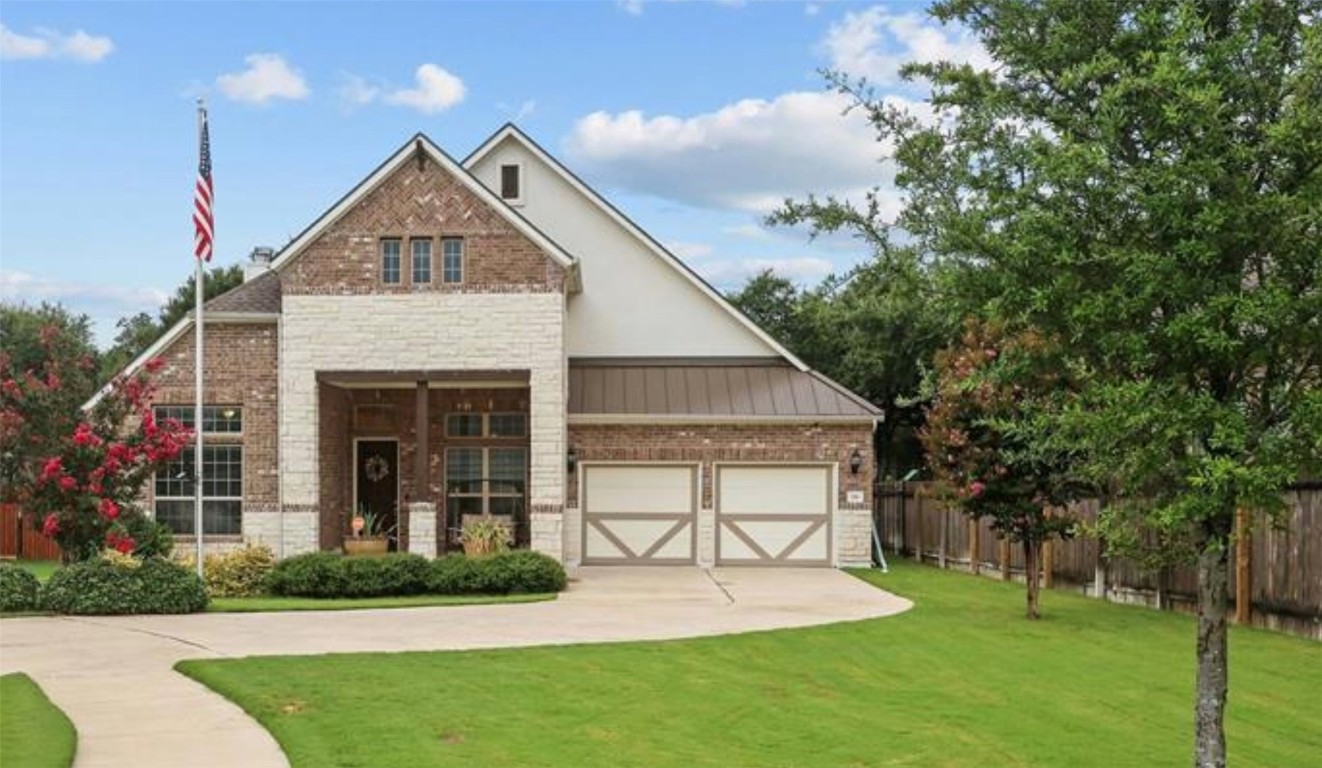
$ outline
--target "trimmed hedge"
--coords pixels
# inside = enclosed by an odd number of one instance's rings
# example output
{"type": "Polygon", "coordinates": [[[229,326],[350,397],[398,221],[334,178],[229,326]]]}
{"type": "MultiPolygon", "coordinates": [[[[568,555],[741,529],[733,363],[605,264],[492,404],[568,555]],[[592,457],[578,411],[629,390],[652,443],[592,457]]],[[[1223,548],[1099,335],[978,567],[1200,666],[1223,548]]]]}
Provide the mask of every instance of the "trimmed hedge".
{"type": "Polygon", "coordinates": [[[39,604],[40,582],[34,574],[14,564],[0,561],[0,612],[13,612],[38,610],[39,604]]]}
{"type": "Polygon", "coordinates": [[[208,603],[208,597],[201,581],[194,572],[162,558],[150,558],[135,567],[127,567],[99,559],[80,562],[57,570],[41,590],[40,603],[42,608],[58,613],[84,615],[149,614],[176,614],[202,611],[208,603]]]}
{"type": "Polygon", "coordinates": [[[516,551],[478,558],[451,555],[432,561],[415,554],[396,553],[380,557],[346,557],[336,553],[313,553],[292,557],[277,564],[267,578],[266,587],[274,595],[321,598],[395,596],[422,594],[497,594],[557,592],[565,588],[566,574],[559,562],[543,554],[529,551],[516,551]]]}

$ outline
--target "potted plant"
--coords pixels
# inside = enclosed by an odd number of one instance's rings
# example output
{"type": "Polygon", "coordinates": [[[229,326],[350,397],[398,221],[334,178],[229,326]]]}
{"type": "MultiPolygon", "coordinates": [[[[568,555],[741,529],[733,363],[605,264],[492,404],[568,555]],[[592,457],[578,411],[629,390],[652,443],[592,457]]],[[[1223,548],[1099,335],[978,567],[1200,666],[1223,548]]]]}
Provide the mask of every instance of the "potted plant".
{"type": "Polygon", "coordinates": [[[350,556],[363,555],[382,555],[388,552],[389,540],[388,535],[390,531],[384,527],[384,521],[379,514],[370,511],[362,504],[357,513],[350,513],[349,535],[345,537],[343,546],[345,554],[350,556]]]}
{"type": "Polygon", "coordinates": [[[466,556],[482,556],[507,551],[512,540],[512,531],[508,523],[488,514],[463,521],[460,538],[466,556]]]}

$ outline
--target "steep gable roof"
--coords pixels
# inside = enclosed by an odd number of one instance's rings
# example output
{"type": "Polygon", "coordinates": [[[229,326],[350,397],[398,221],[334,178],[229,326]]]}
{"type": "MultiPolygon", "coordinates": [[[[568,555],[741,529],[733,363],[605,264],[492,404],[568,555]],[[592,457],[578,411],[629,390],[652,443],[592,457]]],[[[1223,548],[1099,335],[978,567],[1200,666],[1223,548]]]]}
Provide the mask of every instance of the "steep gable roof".
{"type": "Polygon", "coordinates": [[[506,123],[461,162],[464,167],[471,170],[506,139],[515,141],[560,177],[586,199],[637,240],[648,250],[682,277],[784,359],[803,371],[809,370],[808,366],[727,300],[724,296],[693,270],[561,163],[513,123],[506,123]]]}
{"type": "Polygon", "coordinates": [[[294,260],[331,225],[351,209],[402,165],[421,152],[450,174],[481,201],[490,207],[561,266],[565,268],[568,276],[567,285],[570,290],[577,290],[579,283],[577,259],[501,199],[473,176],[468,169],[453,159],[424,134],[419,132],[278,252],[272,263],[272,270],[278,271],[294,260]]]}
{"type": "Polygon", "coordinates": [[[279,276],[272,270],[250,279],[230,290],[206,302],[203,312],[278,314],[282,307],[282,296],[279,276]]]}

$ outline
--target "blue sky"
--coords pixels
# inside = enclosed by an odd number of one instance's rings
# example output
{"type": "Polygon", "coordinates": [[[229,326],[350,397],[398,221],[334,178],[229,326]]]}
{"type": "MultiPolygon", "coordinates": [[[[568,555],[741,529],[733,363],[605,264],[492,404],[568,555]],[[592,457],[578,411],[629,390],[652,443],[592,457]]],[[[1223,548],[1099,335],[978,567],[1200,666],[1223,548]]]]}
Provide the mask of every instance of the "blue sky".
{"type": "Polygon", "coordinates": [[[935,27],[917,3],[727,2],[257,3],[50,3],[9,1],[0,12],[0,299],[61,302],[92,317],[102,344],[113,338],[116,318],[155,307],[191,271],[191,192],[196,166],[195,97],[205,96],[210,106],[216,194],[216,260],[220,265],[242,261],[253,246],[284,244],[416,131],[424,131],[458,159],[511,119],[719,287],[732,288],[764,266],[808,284],[862,260],[868,253],[846,238],[810,243],[801,232],[767,230],[759,222],[778,200],[815,191],[858,197],[876,183],[894,205],[882,149],[858,114],[842,116],[842,98],[824,91],[818,68],[834,67],[867,76],[892,98],[920,107],[921,92],[895,78],[898,63],[914,59],[980,60],[982,50],[961,31],[935,27]]]}

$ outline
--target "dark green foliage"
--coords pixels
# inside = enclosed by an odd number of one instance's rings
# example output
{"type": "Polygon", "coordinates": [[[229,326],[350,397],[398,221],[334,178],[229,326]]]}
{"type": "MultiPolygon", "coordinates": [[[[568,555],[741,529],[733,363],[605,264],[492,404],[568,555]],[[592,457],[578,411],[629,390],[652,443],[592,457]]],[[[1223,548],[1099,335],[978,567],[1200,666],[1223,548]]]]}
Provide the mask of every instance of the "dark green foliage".
{"type": "Polygon", "coordinates": [[[291,557],[279,562],[267,578],[267,588],[273,595],[315,597],[342,597],[348,589],[343,565],[345,558],[338,553],[326,552],[317,552],[291,557]]]}
{"type": "Polygon", "coordinates": [[[58,570],[41,590],[40,607],[58,613],[85,615],[156,614],[194,613],[205,609],[208,599],[201,581],[196,574],[181,566],[160,558],[150,558],[133,568],[103,560],[92,560],[76,563],[58,570]]]}
{"type": "Polygon", "coordinates": [[[565,588],[566,577],[563,567],[552,558],[540,553],[520,550],[478,558],[451,555],[431,561],[417,555],[399,553],[378,557],[346,557],[336,553],[311,553],[280,561],[267,579],[267,588],[273,595],[321,598],[405,596],[427,593],[452,595],[485,594],[495,595],[556,592],[565,588]]]}
{"type": "Polygon", "coordinates": [[[133,555],[143,558],[168,558],[173,549],[173,534],[168,526],[149,517],[136,508],[125,508],[118,519],[136,544],[133,555]]]}
{"type": "Polygon", "coordinates": [[[25,569],[7,562],[0,562],[0,612],[32,611],[38,609],[40,584],[36,576],[25,569]]]}

